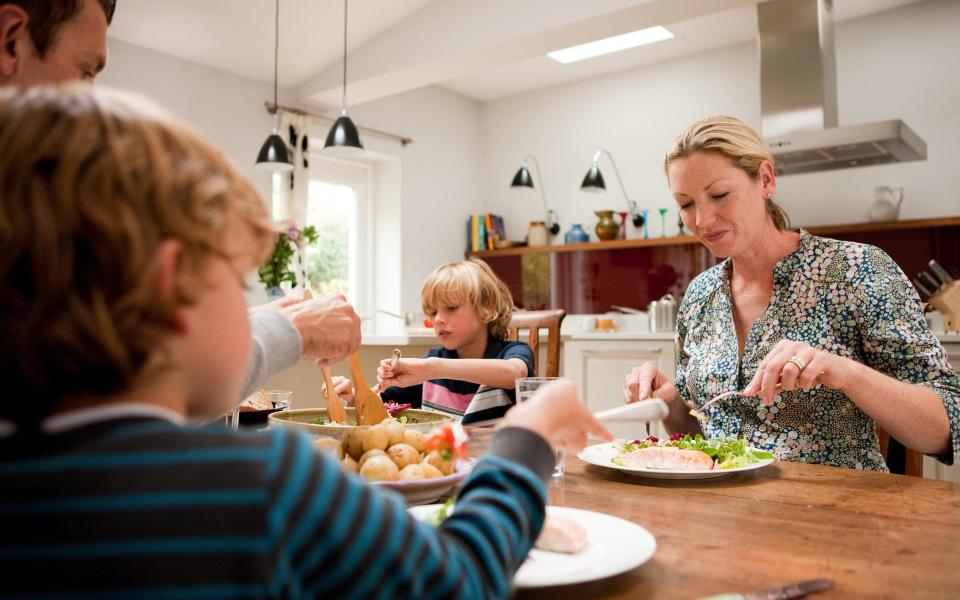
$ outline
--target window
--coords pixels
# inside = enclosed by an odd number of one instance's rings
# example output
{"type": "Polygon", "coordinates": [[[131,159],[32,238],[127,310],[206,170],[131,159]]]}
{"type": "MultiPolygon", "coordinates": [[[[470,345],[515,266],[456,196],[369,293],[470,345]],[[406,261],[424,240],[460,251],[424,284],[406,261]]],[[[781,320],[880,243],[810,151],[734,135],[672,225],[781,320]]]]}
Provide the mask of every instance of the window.
{"type": "Polygon", "coordinates": [[[356,304],[361,300],[361,262],[363,238],[361,225],[365,211],[367,181],[369,174],[366,168],[336,161],[315,158],[312,167],[305,213],[305,225],[315,227],[318,234],[318,242],[307,247],[304,258],[308,285],[319,295],[334,293],[343,293],[356,304]]]}

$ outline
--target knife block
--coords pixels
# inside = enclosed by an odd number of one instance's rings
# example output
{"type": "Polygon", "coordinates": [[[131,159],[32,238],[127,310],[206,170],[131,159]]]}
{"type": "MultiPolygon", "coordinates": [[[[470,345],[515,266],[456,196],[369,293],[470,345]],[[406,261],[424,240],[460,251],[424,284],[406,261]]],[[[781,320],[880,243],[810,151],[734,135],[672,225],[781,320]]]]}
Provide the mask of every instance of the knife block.
{"type": "Polygon", "coordinates": [[[944,321],[944,330],[948,332],[960,332],[960,279],[944,286],[939,291],[929,298],[929,302],[942,313],[944,321]]]}

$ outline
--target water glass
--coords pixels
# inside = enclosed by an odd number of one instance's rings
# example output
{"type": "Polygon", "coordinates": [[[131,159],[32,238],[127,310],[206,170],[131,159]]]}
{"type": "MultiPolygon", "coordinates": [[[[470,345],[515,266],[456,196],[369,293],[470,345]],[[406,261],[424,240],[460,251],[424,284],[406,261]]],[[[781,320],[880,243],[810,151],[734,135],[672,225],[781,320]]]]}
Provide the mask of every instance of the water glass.
{"type": "MultiPolygon", "coordinates": [[[[542,387],[552,382],[561,379],[558,377],[532,377],[528,378],[519,378],[515,380],[516,399],[518,403],[528,400],[542,387]]],[[[555,449],[555,465],[553,473],[553,477],[562,477],[564,473],[566,454],[566,448],[555,449]]]]}
{"type": "Polygon", "coordinates": [[[292,391],[288,390],[265,390],[265,393],[271,401],[275,409],[288,409],[291,407],[292,395],[292,391]]]}

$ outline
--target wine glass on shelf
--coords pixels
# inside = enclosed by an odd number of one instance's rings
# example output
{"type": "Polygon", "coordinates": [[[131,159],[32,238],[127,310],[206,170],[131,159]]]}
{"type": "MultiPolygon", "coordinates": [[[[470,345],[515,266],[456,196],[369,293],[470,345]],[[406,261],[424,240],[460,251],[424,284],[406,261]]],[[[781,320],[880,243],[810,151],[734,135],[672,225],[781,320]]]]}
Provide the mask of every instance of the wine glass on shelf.
{"type": "Polygon", "coordinates": [[[648,217],[649,209],[642,209],[643,224],[643,228],[644,232],[643,239],[649,239],[649,224],[648,217]]]}
{"type": "Polygon", "coordinates": [[[667,237],[666,222],[666,217],[668,210],[667,208],[659,208],[659,213],[661,217],[662,233],[661,237],[667,237]]]}

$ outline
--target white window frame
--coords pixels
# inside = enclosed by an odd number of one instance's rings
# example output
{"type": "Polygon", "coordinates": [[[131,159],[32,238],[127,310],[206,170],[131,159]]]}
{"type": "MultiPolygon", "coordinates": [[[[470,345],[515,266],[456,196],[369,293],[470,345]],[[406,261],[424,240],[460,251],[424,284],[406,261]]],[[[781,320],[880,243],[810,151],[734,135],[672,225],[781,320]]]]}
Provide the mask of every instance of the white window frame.
{"type": "MultiPolygon", "coordinates": [[[[356,298],[350,296],[348,299],[360,315],[372,314],[372,295],[375,278],[373,257],[373,236],[374,222],[372,210],[373,200],[372,195],[374,170],[373,165],[366,161],[345,159],[312,151],[310,158],[310,180],[353,187],[357,197],[355,232],[357,239],[351,239],[348,254],[350,258],[349,271],[349,280],[356,282],[356,298]]],[[[299,206],[295,208],[301,214],[306,215],[306,206],[299,206]]]]}

